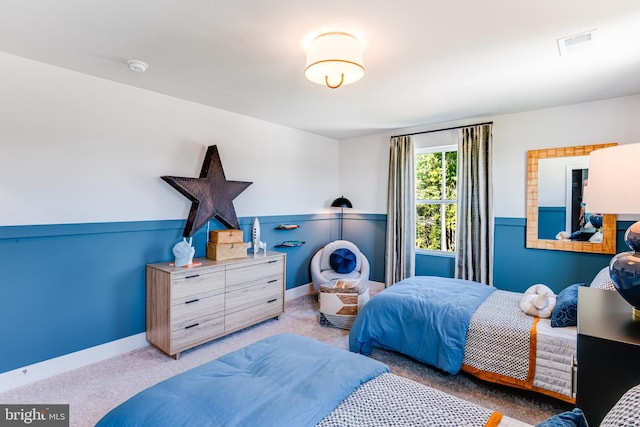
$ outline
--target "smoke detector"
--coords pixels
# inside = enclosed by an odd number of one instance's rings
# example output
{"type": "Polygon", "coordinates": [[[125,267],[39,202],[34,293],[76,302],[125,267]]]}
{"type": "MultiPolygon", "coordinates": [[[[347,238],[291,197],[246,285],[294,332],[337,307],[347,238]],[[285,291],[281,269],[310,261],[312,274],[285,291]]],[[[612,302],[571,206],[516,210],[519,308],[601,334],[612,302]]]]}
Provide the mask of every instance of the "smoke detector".
{"type": "Polygon", "coordinates": [[[148,66],[148,64],[142,61],[136,60],[128,60],[127,63],[129,67],[130,70],[136,72],[143,73],[147,70],[148,66]]]}
{"type": "Polygon", "coordinates": [[[595,47],[597,40],[597,28],[589,31],[584,32],[568,36],[557,40],[560,55],[564,56],[595,47]]]}

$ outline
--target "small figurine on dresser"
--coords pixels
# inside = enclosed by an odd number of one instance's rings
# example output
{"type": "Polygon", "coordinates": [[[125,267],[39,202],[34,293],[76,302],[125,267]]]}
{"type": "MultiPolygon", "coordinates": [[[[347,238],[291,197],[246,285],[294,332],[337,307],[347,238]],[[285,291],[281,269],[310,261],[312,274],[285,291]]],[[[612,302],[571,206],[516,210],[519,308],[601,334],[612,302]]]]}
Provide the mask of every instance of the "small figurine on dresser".
{"type": "Polygon", "coordinates": [[[173,248],[173,253],[175,257],[175,267],[181,267],[191,265],[193,260],[193,257],[195,253],[195,249],[192,245],[192,239],[190,236],[188,242],[185,236],[183,240],[175,244],[173,248]]]}

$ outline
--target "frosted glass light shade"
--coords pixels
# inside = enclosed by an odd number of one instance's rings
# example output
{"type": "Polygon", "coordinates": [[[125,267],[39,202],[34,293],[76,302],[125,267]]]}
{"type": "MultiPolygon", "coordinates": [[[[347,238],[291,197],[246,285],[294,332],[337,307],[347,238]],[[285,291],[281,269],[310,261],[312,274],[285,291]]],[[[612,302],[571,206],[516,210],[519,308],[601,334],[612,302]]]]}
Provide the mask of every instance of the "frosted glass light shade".
{"type": "Polygon", "coordinates": [[[312,82],[334,88],[353,83],[361,79],[365,71],[361,44],[353,35],[343,32],[328,32],[317,36],[312,42],[308,49],[305,73],[306,78],[312,82]]]}
{"type": "Polygon", "coordinates": [[[640,164],[640,143],[634,143],[605,148],[592,151],[589,155],[589,165],[588,180],[585,189],[584,199],[588,211],[593,213],[622,214],[640,214],[640,198],[638,194],[640,187],[637,177],[637,171],[640,164]]]}
{"type": "MultiPolygon", "coordinates": [[[[589,156],[589,174],[584,196],[587,210],[591,212],[623,214],[640,214],[640,198],[638,194],[639,184],[636,178],[636,169],[640,160],[640,143],[611,147],[592,151],[589,156]]],[[[631,225],[625,233],[625,240],[631,251],[618,254],[611,259],[609,266],[610,276],[617,291],[633,308],[633,319],[640,321],[640,220],[631,225]]]]}

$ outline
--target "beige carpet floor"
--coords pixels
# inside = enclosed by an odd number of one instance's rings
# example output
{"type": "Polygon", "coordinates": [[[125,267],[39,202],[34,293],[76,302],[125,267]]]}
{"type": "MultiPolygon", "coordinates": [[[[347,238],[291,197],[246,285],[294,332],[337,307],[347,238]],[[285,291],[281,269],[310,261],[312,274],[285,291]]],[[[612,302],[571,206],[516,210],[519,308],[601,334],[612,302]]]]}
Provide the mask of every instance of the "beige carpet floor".
{"type": "MultiPolygon", "coordinates": [[[[173,359],[151,346],[134,351],[35,383],[0,394],[0,403],[45,404],[70,404],[70,426],[91,427],[108,411],[138,392],[160,381],[266,337],[283,332],[294,333],[314,338],[340,348],[348,348],[348,331],[320,325],[316,296],[309,295],[287,301],[285,313],[277,320],[273,319],[182,353],[179,360],[173,359]]],[[[371,357],[388,364],[392,372],[500,412],[530,424],[535,424],[555,414],[573,408],[569,404],[534,393],[486,383],[463,373],[453,376],[398,354],[382,350],[375,350],[371,357]]]]}

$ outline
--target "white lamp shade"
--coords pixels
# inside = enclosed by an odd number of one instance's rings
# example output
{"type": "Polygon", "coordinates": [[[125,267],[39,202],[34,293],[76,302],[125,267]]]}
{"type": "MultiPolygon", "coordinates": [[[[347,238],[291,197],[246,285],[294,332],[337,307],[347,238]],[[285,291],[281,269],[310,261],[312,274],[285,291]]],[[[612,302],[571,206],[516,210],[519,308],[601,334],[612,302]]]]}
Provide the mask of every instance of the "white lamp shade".
{"type": "Polygon", "coordinates": [[[356,82],[364,76],[365,71],[361,44],[353,35],[342,32],[329,32],[317,36],[312,42],[308,49],[305,73],[306,78],[315,83],[334,88],[356,82]]]}
{"type": "Polygon", "coordinates": [[[612,214],[640,214],[640,198],[639,194],[640,184],[637,177],[637,169],[640,164],[640,143],[634,143],[605,148],[592,151],[589,156],[589,165],[588,180],[584,192],[584,201],[588,212],[592,212],[612,214]]]}

